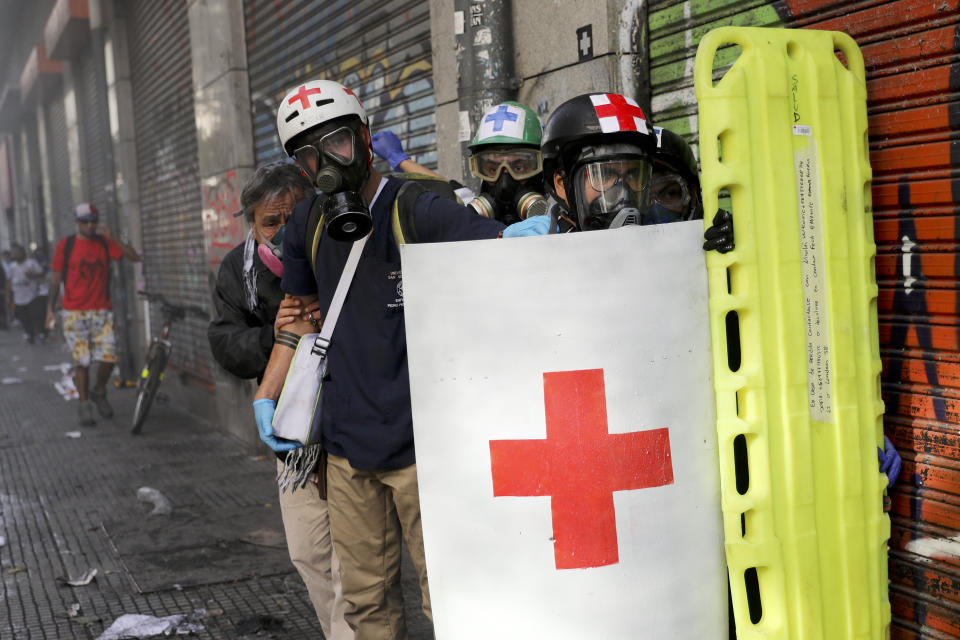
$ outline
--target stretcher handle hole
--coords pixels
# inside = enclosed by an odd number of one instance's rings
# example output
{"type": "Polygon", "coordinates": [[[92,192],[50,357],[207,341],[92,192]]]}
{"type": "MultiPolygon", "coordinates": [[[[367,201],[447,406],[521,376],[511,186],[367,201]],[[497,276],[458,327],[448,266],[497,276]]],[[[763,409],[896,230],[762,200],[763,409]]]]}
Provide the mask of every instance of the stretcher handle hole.
{"type": "Polygon", "coordinates": [[[802,51],[802,47],[795,41],[791,41],[787,43],[786,49],[788,57],[795,60],[801,55],[802,51]]]}
{"type": "Polygon", "coordinates": [[[758,624],[762,617],[762,605],[757,572],[756,567],[752,567],[745,570],[744,575],[744,583],[748,604],[750,620],[753,624],[758,624]]]}
{"type": "Polygon", "coordinates": [[[739,322],[739,317],[737,311],[732,310],[727,313],[725,318],[726,338],[727,354],[728,366],[731,372],[736,372],[740,369],[741,363],[741,348],[739,322]]]}
{"type": "Polygon", "coordinates": [[[744,434],[738,434],[733,441],[733,445],[735,476],[735,483],[738,494],[745,495],[749,489],[750,480],[749,475],[749,466],[746,437],[744,434]]]}
{"type": "Polygon", "coordinates": [[[733,134],[728,128],[717,135],[717,159],[719,163],[723,163],[725,159],[729,160],[733,160],[734,140],[733,134]]]}
{"type": "Polygon", "coordinates": [[[713,56],[712,63],[713,87],[717,87],[729,71],[734,67],[736,62],[743,53],[743,49],[739,44],[733,43],[727,43],[716,50],[713,56]]]}
{"type": "Polygon", "coordinates": [[[845,52],[838,48],[833,51],[835,55],[840,62],[845,68],[849,69],[849,66],[845,52]]]}

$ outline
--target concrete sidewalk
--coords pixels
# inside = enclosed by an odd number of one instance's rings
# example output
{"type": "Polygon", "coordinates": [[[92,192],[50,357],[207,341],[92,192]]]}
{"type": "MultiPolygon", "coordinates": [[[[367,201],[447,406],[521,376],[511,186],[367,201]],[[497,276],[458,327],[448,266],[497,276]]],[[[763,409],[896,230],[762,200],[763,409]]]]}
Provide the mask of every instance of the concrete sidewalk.
{"type": "MultiPolygon", "coordinates": [[[[0,571],[3,581],[0,603],[0,639],[94,639],[117,618],[126,613],[166,616],[205,610],[204,629],[189,638],[323,638],[312,607],[286,553],[274,478],[275,462],[272,456],[251,456],[242,444],[176,410],[173,402],[155,404],[140,436],[130,436],[129,426],[136,390],[109,388],[108,395],[117,415],[111,420],[98,419],[97,427],[79,428],[76,418],[77,401],[64,401],[53,385],[64,375],[52,367],[72,360],[59,338],[46,345],[26,345],[17,328],[0,332],[0,535],[0,571]],[[136,499],[141,486],[156,489],[173,503],[170,515],[149,515],[154,505],[136,499]],[[66,586],[57,577],[76,578],[91,568],[99,573],[87,586],[66,586]],[[258,616],[269,616],[282,621],[282,629],[256,632],[258,616]],[[67,612],[78,605],[80,611],[71,618],[67,612]]],[[[428,622],[411,619],[411,639],[430,637],[428,622]]],[[[406,594],[415,580],[404,579],[406,594]]]]}

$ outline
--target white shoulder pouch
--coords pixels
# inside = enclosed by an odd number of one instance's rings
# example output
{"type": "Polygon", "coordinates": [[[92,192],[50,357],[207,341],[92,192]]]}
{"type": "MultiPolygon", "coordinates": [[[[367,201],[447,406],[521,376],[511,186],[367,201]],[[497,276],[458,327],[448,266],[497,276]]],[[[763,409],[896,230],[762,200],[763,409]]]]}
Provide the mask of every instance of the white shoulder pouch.
{"type": "Polygon", "coordinates": [[[320,443],[320,421],[314,419],[322,410],[322,382],[327,369],[327,356],[331,337],[348,290],[354,275],[364,246],[370,234],[354,242],[328,311],[324,317],[321,332],[302,335],[288,371],[273,419],[274,432],[277,437],[300,442],[308,445],[320,443]]]}

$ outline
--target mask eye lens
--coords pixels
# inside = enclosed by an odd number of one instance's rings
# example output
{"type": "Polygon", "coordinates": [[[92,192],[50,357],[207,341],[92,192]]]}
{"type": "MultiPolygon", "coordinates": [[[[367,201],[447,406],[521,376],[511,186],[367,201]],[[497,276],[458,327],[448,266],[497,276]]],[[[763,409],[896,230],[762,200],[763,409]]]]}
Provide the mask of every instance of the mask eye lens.
{"type": "Polygon", "coordinates": [[[684,180],[679,175],[655,175],[653,183],[653,196],[654,202],[674,211],[682,211],[687,205],[689,201],[689,191],[684,180]]]}
{"type": "Polygon", "coordinates": [[[350,164],[353,160],[354,148],[352,131],[347,128],[341,128],[323,137],[320,143],[323,154],[330,156],[335,160],[345,165],[350,164]]]}
{"type": "Polygon", "coordinates": [[[523,174],[529,171],[530,169],[529,163],[526,158],[522,158],[513,161],[509,164],[511,173],[515,175],[519,174],[523,174]]]}
{"type": "Polygon", "coordinates": [[[306,146],[298,149],[294,152],[294,158],[300,168],[307,174],[311,181],[315,179],[319,166],[319,153],[315,147],[311,146],[306,146]]]}
{"type": "Polygon", "coordinates": [[[641,168],[637,167],[628,171],[624,174],[623,178],[629,188],[635,191],[641,191],[645,186],[644,173],[641,168]]]}
{"type": "Polygon", "coordinates": [[[603,164],[591,164],[584,168],[591,187],[596,191],[604,191],[609,189],[615,185],[620,176],[608,166],[603,164]]]}
{"type": "Polygon", "coordinates": [[[498,175],[500,167],[499,163],[489,159],[483,162],[481,171],[482,175],[492,179],[498,175]]]}
{"type": "Polygon", "coordinates": [[[501,149],[481,151],[470,157],[470,165],[471,171],[475,176],[488,181],[495,181],[504,168],[517,180],[522,180],[532,177],[541,171],[541,156],[539,150],[521,148],[505,150],[501,149]]]}
{"type": "Polygon", "coordinates": [[[605,163],[600,162],[586,165],[584,172],[591,187],[596,191],[605,191],[610,189],[620,181],[633,191],[642,191],[646,186],[646,173],[644,165],[636,163],[612,162],[605,163]]]}

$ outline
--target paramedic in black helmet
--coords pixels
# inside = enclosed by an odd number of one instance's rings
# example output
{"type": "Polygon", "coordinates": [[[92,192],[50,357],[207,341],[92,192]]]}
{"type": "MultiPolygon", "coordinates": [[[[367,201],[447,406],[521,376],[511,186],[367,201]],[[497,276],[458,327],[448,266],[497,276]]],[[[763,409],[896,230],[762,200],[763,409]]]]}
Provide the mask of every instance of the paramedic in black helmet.
{"type": "Polygon", "coordinates": [[[295,87],[280,102],[276,122],[282,145],[325,196],[305,199],[296,206],[284,230],[282,290],[305,310],[319,302],[319,313],[303,313],[280,330],[253,405],[261,439],[275,451],[289,451],[284,466],[294,474],[312,470],[311,457],[320,448],[276,437],[272,424],[278,398],[301,335],[318,331],[322,316],[327,313],[354,241],[368,235],[329,347],[327,372],[323,379],[323,401],[312,426],[320,430],[332,539],[341,563],[341,581],[347,606],[346,619],[358,638],[383,640],[407,637],[400,581],[401,541],[405,541],[420,578],[424,614],[432,617],[425,564],[413,437],[399,244],[405,241],[434,242],[498,238],[503,224],[477,215],[462,205],[433,193],[421,193],[402,214],[394,205],[405,182],[395,177],[383,178],[372,165],[373,154],[367,115],[357,95],[336,81],[312,80],[295,87]],[[322,207],[323,219],[314,254],[307,246],[307,223],[313,207],[322,207]],[[408,230],[399,236],[394,221],[408,230]]]}
{"type": "MultiPolygon", "coordinates": [[[[651,185],[651,206],[648,218],[652,224],[703,219],[704,210],[697,163],[690,145],[681,136],[665,128],[653,127],[657,140],[657,147],[654,157],[654,167],[651,185]]],[[[718,209],[709,228],[705,232],[703,250],[716,250],[720,253],[726,253],[734,249],[732,216],[725,209],[718,209]]]]}
{"type": "Polygon", "coordinates": [[[651,204],[648,218],[652,224],[700,219],[704,218],[697,162],[691,148],[683,137],[667,129],[655,126],[653,130],[657,140],[651,184],[651,204]]]}
{"type": "MultiPolygon", "coordinates": [[[[558,203],[551,215],[528,219],[506,228],[504,238],[560,232],[609,229],[631,224],[647,225],[702,217],[702,200],[692,151],[679,135],[651,126],[635,101],[619,94],[596,93],[577,96],[560,105],[547,122],[542,141],[545,186],[558,203]]],[[[729,250],[732,246],[732,224],[725,217],[707,231],[705,249],[729,250]]]]}
{"type": "Polygon", "coordinates": [[[558,203],[558,215],[576,230],[596,230],[620,227],[629,224],[644,224],[649,207],[650,186],[656,138],[641,109],[634,100],[618,94],[596,93],[577,96],[560,105],[547,122],[542,141],[545,187],[558,203]]]}

